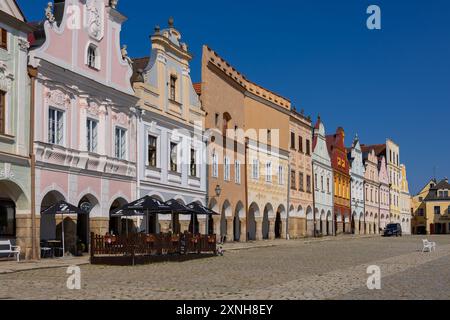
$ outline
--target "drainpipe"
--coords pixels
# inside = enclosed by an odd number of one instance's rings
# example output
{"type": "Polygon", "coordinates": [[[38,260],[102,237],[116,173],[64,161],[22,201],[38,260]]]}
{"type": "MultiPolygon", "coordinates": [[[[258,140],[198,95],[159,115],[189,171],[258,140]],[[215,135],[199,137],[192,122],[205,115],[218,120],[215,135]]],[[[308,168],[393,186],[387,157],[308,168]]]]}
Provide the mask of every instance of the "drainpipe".
{"type": "MultiPolygon", "coordinates": [[[[317,233],[316,218],[316,207],[315,192],[316,188],[315,181],[315,177],[314,164],[312,160],[312,178],[313,182],[312,183],[313,187],[312,188],[313,206],[313,210],[314,228],[314,236],[315,238],[317,233]]],[[[320,223],[322,223],[321,220],[320,223]]]]}
{"type": "Polygon", "coordinates": [[[290,178],[291,172],[291,168],[290,159],[289,157],[288,168],[288,183],[286,184],[287,186],[287,212],[286,231],[286,238],[288,241],[290,236],[289,233],[289,227],[290,209],[290,199],[291,181],[291,176],[290,178]]]}
{"type": "Polygon", "coordinates": [[[30,78],[30,83],[31,87],[30,94],[30,111],[29,144],[29,152],[31,177],[31,212],[32,234],[32,251],[31,258],[34,260],[39,259],[37,242],[36,203],[36,196],[35,192],[36,184],[35,180],[36,174],[34,143],[35,114],[35,85],[37,74],[37,68],[28,67],[28,74],[30,78]]]}
{"type": "Polygon", "coordinates": [[[250,239],[249,238],[249,211],[248,190],[248,163],[248,147],[249,141],[247,136],[245,139],[244,161],[245,171],[244,169],[245,183],[244,181],[245,185],[244,187],[245,191],[245,197],[246,217],[246,239],[247,243],[250,239]]]}

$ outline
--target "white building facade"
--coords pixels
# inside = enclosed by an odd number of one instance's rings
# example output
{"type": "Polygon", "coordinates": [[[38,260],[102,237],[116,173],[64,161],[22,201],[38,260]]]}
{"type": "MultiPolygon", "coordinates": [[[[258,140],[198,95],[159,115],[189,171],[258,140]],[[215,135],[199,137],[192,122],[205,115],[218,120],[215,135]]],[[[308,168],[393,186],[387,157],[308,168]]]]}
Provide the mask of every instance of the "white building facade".
{"type": "Polygon", "coordinates": [[[313,174],[316,182],[314,188],[314,205],[316,230],[320,230],[321,234],[324,235],[330,236],[335,234],[333,216],[333,189],[334,185],[333,170],[329,153],[327,148],[325,127],[320,118],[319,117],[314,129],[312,162],[313,164],[313,174]]]}
{"type": "Polygon", "coordinates": [[[373,223],[374,217],[366,216],[365,213],[364,184],[364,180],[365,170],[363,162],[363,157],[360,142],[358,137],[356,136],[354,140],[351,148],[348,154],[349,160],[351,167],[350,173],[351,179],[351,195],[352,229],[352,234],[359,233],[360,227],[364,224],[361,222],[369,223],[373,223]]]}
{"type": "MultiPolygon", "coordinates": [[[[151,53],[149,57],[134,60],[134,74],[133,79],[135,91],[140,100],[138,105],[141,115],[139,120],[137,137],[138,153],[138,188],[140,197],[148,195],[155,197],[164,202],[174,199],[186,205],[195,202],[207,205],[206,200],[207,176],[204,155],[206,151],[206,144],[203,140],[205,113],[202,108],[199,97],[194,88],[190,75],[189,63],[192,58],[185,43],[181,42],[181,33],[173,27],[173,19],[169,19],[169,28],[162,30],[155,28],[155,32],[151,38],[151,53]]],[[[170,229],[186,230],[190,221],[190,216],[180,216],[176,226],[171,226],[171,216],[160,216],[159,221],[151,222],[149,228],[156,232],[166,232],[170,229]]],[[[202,226],[204,221],[199,221],[202,226]]],[[[146,227],[144,222],[142,228],[146,227]]]]}

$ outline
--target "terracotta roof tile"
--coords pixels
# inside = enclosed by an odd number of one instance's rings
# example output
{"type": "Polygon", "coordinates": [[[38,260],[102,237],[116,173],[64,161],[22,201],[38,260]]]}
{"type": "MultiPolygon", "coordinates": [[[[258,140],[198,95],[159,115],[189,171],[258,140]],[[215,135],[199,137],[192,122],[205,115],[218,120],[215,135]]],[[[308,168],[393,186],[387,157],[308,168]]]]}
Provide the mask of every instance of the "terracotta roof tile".
{"type": "Polygon", "coordinates": [[[194,89],[199,96],[201,96],[202,92],[202,87],[201,85],[203,84],[199,83],[194,83],[193,85],[194,89]]]}

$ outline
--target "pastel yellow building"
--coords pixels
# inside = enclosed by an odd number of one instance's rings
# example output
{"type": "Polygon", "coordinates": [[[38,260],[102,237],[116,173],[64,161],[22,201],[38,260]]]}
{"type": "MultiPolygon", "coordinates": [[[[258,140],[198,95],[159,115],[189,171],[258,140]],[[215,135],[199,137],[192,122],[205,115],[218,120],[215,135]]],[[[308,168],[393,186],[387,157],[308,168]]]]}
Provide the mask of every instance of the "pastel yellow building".
{"type": "Polygon", "coordinates": [[[450,189],[450,185],[447,178],[439,182],[433,178],[417,195],[412,198],[412,207],[413,215],[412,228],[414,234],[450,234],[450,199],[449,195],[450,189]]]}

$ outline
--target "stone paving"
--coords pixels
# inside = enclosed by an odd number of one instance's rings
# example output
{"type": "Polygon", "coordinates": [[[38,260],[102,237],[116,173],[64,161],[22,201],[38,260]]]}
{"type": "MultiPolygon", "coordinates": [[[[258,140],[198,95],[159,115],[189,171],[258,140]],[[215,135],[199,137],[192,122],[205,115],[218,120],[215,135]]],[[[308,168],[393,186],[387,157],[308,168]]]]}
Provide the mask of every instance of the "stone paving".
{"type": "Polygon", "coordinates": [[[337,241],[283,241],[267,246],[242,250],[230,250],[222,257],[216,257],[179,263],[165,263],[133,267],[114,267],[82,265],[82,289],[73,291],[66,289],[67,274],[66,268],[48,269],[40,269],[0,275],[0,299],[226,299],[377,299],[450,299],[450,237],[429,237],[439,244],[436,253],[421,253],[421,237],[386,238],[376,237],[337,241]],[[378,265],[382,270],[382,290],[368,291],[366,284],[368,276],[366,272],[369,265],[378,265]]]}

